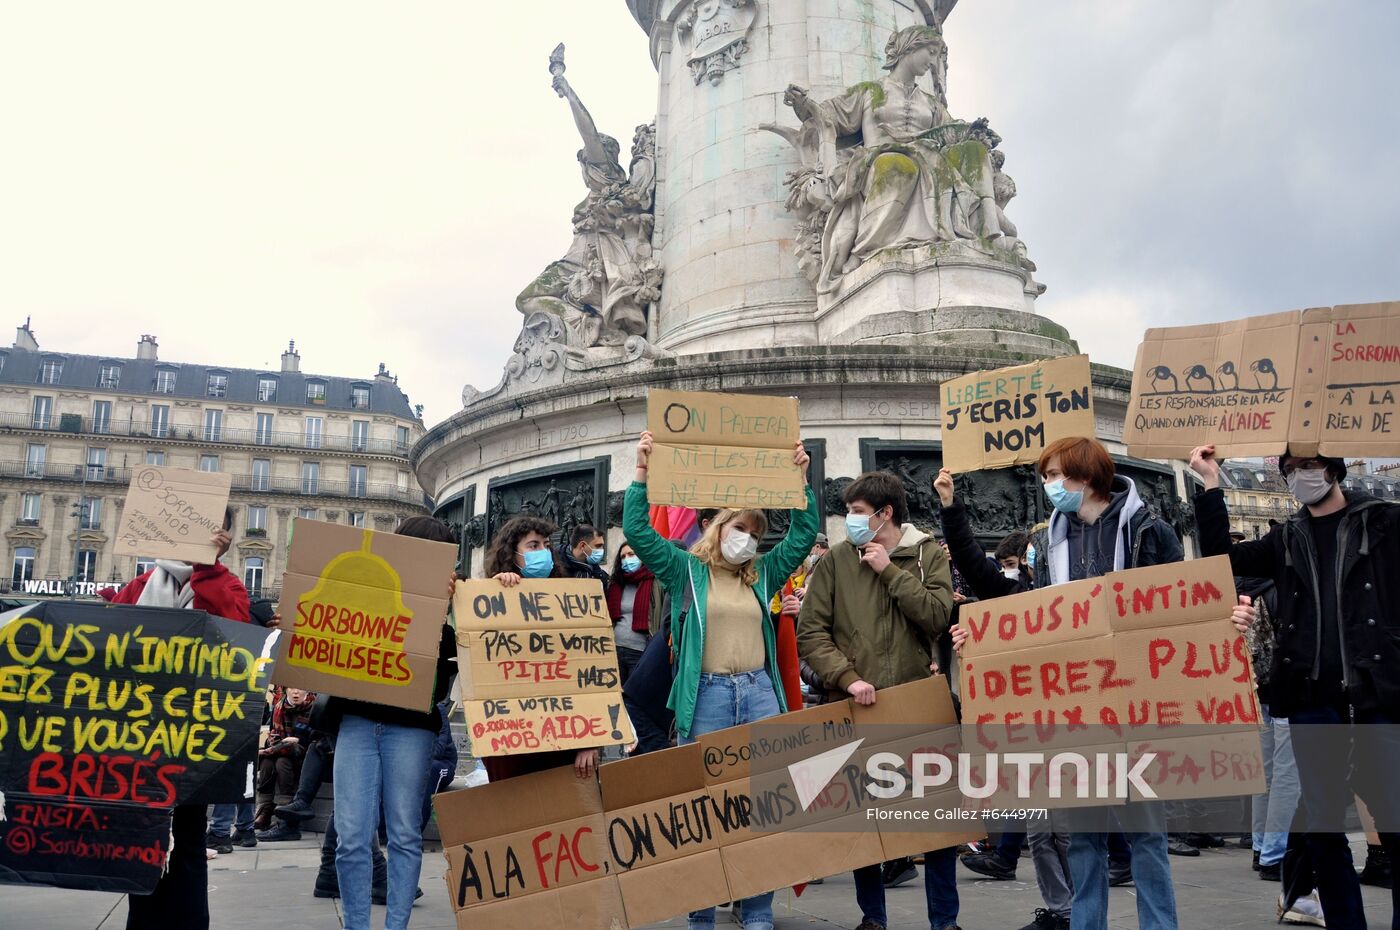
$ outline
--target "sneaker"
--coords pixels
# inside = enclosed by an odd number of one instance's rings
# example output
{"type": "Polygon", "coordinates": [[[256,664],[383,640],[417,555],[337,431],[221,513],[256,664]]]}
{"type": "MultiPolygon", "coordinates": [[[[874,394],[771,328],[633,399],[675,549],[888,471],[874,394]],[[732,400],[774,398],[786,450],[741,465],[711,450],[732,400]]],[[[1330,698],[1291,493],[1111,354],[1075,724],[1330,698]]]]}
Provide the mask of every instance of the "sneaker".
{"type": "Polygon", "coordinates": [[[1260,880],[1279,882],[1281,881],[1281,863],[1270,865],[1261,865],[1258,873],[1260,880]]]}
{"type": "Polygon", "coordinates": [[[884,863],[882,870],[882,883],[887,888],[896,887],[918,878],[918,870],[911,859],[905,858],[884,863]]]}
{"type": "Polygon", "coordinates": [[[206,846],[206,859],[207,861],[215,859],[219,854],[216,849],[206,846]]]}
{"type": "Polygon", "coordinates": [[[290,804],[275,807],[275,814],[285,821],[295,825],[315,817],[315,811],[312,805],[299,799],[294,799],[290,804]]]}
{"type": "Polygon", "coordinates": [[[1365,864],[1358,877],[1361,884],[1390,889],[1393,884],[1393,873],[1392,866],[1389,856],[1384,847],[1368,844],[1365,864]]]}
{"type": "Polygon", "coordinates": [[[872,919],[864,919],[854,930],[886,930],[886,926],[872,919]]]}
{"type": "Polygon", "coordinates": [[[257,836],[255,831],[247,831],[235,829],[231,839],[232,845],[243,848],[253,848],[257,846],[257,836]]]}
{"type": "Polygon", "coordinates": [[[1110,862],[1109,871],[1109,885],[1112,887],[1125,886],[1133,883],[1133,879],[1130,862],[1120,863],[1110,862]]]}
{"type": "Polygon", "coordinates": [[[1167,847],[1167,851],[1171,855],[1190,857],[1195,857],[1200,855],[1200,850],[1178,837],[1169,837],[1167,847]]]}
{"type": "Polygon", "coordinates": [[[994,852],[976,854],[970,854],[959,859],[964,866],[975,873],[997,880],[1014,880],[1016,873],[1016,865],[1007,863],[998,855],[994,852]]]}
{"type": "MultiPolygon", "coordinates": [[[[371,896],[371,900],[372,904],[382,906],[387,905],[387,886],[376,885],[372,887],[371,896]]],[[[415,901],[423,897],[424,891],[420,887],[416,889],[415,901]]],[[[338,887],[336,893],[333,897],[338,897],[338,887]]],[[[318,897],[322,895],[316,893],[318,897]]]]}
{"type": "Polygon", "coordinates": [[[1070,925],[1069,918],[1044,908],[1035,908],[1032,922],[1024,926],[1020,930],[1069,930],[1070,925]]]}
{"type": "Polygon", "coordinates": [[[321,871],[317,876],[312,895],[317,898],[330,899],[339,898],[338,880],[334,871],[329,872],[321,871]]]}
{"type": "Polygon", "coordinates": [[[1225,845],[1223,837],[1214,834],[1200,833],[1188,833],[1185,838],[1187,843],[1198,848],[1219,848],[1225,845]]]}
{"type": "Polygon", "coordinates": [[[213,849],[219,854],[227,855],[233,853],[233,844],[229,836],[220,836],[210,833],[206,833],[206,849],[213,849]]]}
{"type": "Polygon", "coordinates": [[[1284,923],[1325,927],[1326,925],[1316,891],[1296,900],[1290,909],[1284,910],[1284,899],[1281,894],[1278,900],[1276,911],[1279,920],[1284,923]]]}
{"type": "Polygon", "coordinates": [[[302,839],[301,830],[280,821],[269,829],[257,833],[257,839],[266,842],[293,841],[302,839]]]}

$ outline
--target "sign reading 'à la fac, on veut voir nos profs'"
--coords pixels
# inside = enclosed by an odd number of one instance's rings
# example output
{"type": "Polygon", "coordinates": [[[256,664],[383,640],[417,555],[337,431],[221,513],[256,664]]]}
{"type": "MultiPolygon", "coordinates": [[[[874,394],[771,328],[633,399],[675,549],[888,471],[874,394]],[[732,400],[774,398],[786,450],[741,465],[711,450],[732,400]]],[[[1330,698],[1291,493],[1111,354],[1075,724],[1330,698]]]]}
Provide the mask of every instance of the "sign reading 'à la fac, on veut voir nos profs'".
{"type": "Polygon", "coordinates": [[[448,583],[458,555],[455,545],[297,518],[280,603],[285,625],[290,620],[290,629],[282,634],[273,682],[286,686],[419,711],[431,709],[437,662],[448,605],[448,583]]]}

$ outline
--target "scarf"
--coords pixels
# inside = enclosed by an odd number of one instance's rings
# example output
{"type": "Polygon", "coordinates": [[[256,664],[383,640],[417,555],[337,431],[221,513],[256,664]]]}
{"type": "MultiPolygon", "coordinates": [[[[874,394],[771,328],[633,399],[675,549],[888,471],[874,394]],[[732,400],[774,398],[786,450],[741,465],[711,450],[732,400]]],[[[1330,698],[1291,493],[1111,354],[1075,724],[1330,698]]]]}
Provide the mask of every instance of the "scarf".
{"type": "Polygon", "coordinates": [[[137,601],[139,605],[148,606],[186,609],[191,607],[195,595],[190,581],[194,567],[187,563],[164,560],[157,560],[155,569],[151,572],[137,601]]]}
{"type": "Polygon", "coordinates": [[[644,565],[634,573],[626,574],[619,569],[608,586],[607,599],[610,616],[614,623],[619,622],[622,618],[622,596],[624,588],[629,585],[635,585],[637,589],[634,601],[631,627],[634,632],[645,633],[649,632],[649,619],[651,595],[654,579],[652,572],[644,565]]]}

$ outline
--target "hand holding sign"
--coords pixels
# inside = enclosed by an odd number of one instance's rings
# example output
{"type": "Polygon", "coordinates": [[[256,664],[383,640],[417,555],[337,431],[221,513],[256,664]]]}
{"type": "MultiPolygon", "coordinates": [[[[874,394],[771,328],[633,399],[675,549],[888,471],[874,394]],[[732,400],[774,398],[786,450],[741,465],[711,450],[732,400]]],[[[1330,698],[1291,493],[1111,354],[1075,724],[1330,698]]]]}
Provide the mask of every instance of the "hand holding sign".
{"type": "Polygon", "coordinates": [[[944,508],[952,507],[955,499],[953,473],[947,468],[941,468],[933,484],[934,489],[938,495],[941,503],[944,508]]]}
{"type": "Polygon", "coordinates": [[[136,470],[128,490],[116,543],[117,554],[166,559],[197,564],[211,564],[227,550],[230,539],[223,526],[232,480],[231,475],[157,466],[145,466],[136,470]]]}

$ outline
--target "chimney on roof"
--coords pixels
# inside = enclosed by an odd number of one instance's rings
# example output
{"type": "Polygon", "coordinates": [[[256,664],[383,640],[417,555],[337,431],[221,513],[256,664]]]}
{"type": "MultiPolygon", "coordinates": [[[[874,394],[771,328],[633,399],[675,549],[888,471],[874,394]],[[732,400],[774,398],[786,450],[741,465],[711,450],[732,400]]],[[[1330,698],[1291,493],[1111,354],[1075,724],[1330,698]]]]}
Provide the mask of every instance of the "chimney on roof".
{"type": "Polygon", "coordinates": [[[30,319],[28,316],[25,323],[17,328],[15,343],[13,348],[36,352],[40,349],[38,342],[30,328],[30,319]]]}
{"type": "Polygon", "coordinates": [[[295,347],[295,341],[289,341],[288,350],[281,355],[281,372],[300,372],[300,356],[295,347]]]}
{"type": "Polygon", "coordinates": [[[378,371],[375,377],[376,382],[391,384],[396,383],[396,379],[389,373],[384,363],[380,362],[378,371]]]}
{"type": "Polygon", "coordinates": [[[158,344],[155,335],[146,334],[141,336],[138,343],[137,352],[137,358],[143,360],[158,360],[158,344]]]}

